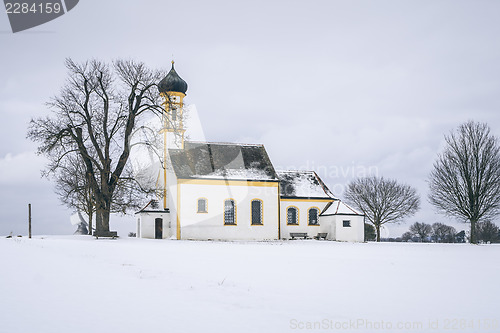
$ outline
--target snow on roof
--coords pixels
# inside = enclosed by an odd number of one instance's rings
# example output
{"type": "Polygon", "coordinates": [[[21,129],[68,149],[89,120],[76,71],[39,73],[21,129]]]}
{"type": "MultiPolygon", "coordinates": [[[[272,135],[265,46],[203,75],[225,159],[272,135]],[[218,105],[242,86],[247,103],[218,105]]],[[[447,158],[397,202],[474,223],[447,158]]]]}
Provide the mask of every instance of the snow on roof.
{"type": "Polygon", "coordinates": [[[364,214],[360,212],[357,211],[345,203],[340,200],[337,200],[327,207],[326,208],[321,214],[322,215],[359,215],[363,216],[364,214]]]}
{"type": "Polygon", "coordinates": [[[219,143],[195,142],[185,142],[185,149],[174,149],[168,150],[175,174],[178,178],[187,179],[199,178],[211,179],[254,180],[279,180],[263,145],[255,144],[219,143]]]}
{"type": "Polygon", "coordinates": [[[280,180],[280,195],[283,197],[314,198],[323,198],[334,199],[333,195],[316,173],[313,171],[289,171],[278,171],[276,172],[280,180]]]}
{"type": "Polygon", "coordinates": [[[219,179],[244,180],[276,180],[272,175],[268,174],[265,170],[253,169],[221,169],[207,174],[197,175],[191,176],[194,178],[219,179]]]}

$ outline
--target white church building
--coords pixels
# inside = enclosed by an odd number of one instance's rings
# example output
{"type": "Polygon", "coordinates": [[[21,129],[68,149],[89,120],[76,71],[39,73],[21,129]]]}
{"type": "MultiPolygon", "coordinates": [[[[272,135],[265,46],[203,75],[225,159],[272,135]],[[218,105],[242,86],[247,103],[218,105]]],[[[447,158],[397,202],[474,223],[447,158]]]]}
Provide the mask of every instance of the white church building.
{"type": "Polygon", "coordinates": [[[364,242],[364,216],[334,196],[314,171],[281,171],[275,169],[263,145],[257,144],[195,142],[185,140],[183,118],[183,100],[186,95],[187,83],[178,76],[172,63],[172,68],[168,74],[158,85],[159,92],[165,100],[162,129],[164,162],[158,173],[158,182],[163,203],[161,208],[152,209],[151,204],[137,213],[137,237],[163,239],[210,240],[273,240],[297,238],[312,238],[356,242],[364,242]]]}

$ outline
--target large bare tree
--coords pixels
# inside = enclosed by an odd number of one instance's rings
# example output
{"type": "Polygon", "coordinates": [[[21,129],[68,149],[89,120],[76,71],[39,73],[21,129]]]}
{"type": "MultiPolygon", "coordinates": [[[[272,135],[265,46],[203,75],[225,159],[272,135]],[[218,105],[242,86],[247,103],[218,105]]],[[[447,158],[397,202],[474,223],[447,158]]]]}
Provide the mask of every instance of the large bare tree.
{"type": "Polygon", "coordinates": [[[50,161],[46,172],[53,175],[60,180],[65,169],[71,168],[71,159],[79,163],[80,183],[85,182],[91,193],[96,213],[96,232],[101,233],[109,233],[109,218],[112,211],[124,211],[128,208],[133,208],[137,200],[137,190],[138,183],[128,168],[131,146],[131,136],[142,115],[149,111],[162,115],[162,100],[157,91],[157,84],[166,73],[149,69],[141,62],[118,60],[109,65],[96,59],[79,64],[67,58],[68,79],[58,95],[53,98],[48,104],[52,112],[49,116],[32,120],[28,132],[28,137],[40,143],[38,152],[48,157],[50,161]]]}
{"type": "Polygon", "coordinates": [[[372,176],[355,179],[347,187],[345,194],[347,201],[362,211],[363,211],[368,221],[374,225],[377,235],[377,242],[380,242],[380,228],[383,224],[400,221],[405,217],[413,215],[420,208],[420,199],[415,189],[408,185],[399,183],[395,180],[381,177],[372,176]]]}
{"type": "Polygon", "coordinates": [[[447,145],[444,151],[439,155],[429,176],[429,201],[436,207],[439,212],[458,219],[464,222],[470,222],[470,243],[477,243],[476,234],[476,225],[479,221],[491,219],[500,213],[500,148],[497,138],[491,134],[488,124],[468,121],[445,137],[447,145]]]}

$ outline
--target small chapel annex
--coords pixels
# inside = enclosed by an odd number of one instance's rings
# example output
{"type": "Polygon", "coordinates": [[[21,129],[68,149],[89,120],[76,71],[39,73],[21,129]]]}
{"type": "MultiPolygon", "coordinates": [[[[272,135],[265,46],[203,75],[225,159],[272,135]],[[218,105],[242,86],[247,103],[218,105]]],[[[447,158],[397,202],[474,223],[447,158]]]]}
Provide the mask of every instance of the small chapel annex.
{"type": "Polygon", "coordinates": [[[263,145],[257,144],[194,142],[184,140],[184,129],[182,121],[183,103],[188,84],[176,73],[173,62],[169,74],[158,84],[159,93],[165,99],[162,131],[164,144],[163,151],[165,163],[158,173],[163,195],[161,209],[152,209],[148,206],[137,213],[137,237],[163,239],[218,240],[276,240],[297,237],[317,238],[322,237],[329,240],[364,242],[364,216],[334,196],[325,184],[314,171],[281,171],[275,169],[263,145]]]}

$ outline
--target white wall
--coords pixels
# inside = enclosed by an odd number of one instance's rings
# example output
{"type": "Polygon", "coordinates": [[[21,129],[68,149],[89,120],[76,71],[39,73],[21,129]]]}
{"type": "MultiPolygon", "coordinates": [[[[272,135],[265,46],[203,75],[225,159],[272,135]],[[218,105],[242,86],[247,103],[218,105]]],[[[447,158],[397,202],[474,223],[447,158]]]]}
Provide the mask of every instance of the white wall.
{"type": "Polygon", "coordinates": [[[336,219],[335,215],[329,215],[327,216],[320,216],[320,222],[321,228],[320,226],[321,231],[319,232],[326,232],[327,234],[327,240],[336,240],[336,219]]]}
{"type": "Polygon", "coordinates": [[[180,214],[179,215],[181,226],[181,239],[193,239],[242,240],[265,240],[278,239],[278,215],[279,195],[277,182],[258,182],[211,180],[190,180],[186,181],[180,180],[177,188],[179,201],[178,205],[180,214]],[[263,203],[263,225],[251,225],[251,203],[252,199],[260,199],[263,203]],[[224,225],[224,203],[225,199],[233,199],[236,204],[236,225],[224,225]],[[198,198],[207,198],[207,213],[197,213],[198,198]]]}
{"type": "Polygon", "coordinates": [[[163,224],[162,238],[170,238],[174,234],[171,227],[170,214],[166,212],[142,212],[135,214],[138,220],[137,227],[136,236],[142,238],[155,238],[155,218],[162,218],[163,224]]]}
{"type": "Polygon", "coordinates": [[[321,224],[321,217],[319,226],[309,225],[308,220],[308,209],[315,207],[319,209],[320,214],[329,201],[324,200],[296,199],[282,199],[280,205],[280,209],[281,239],[290,239],[290,233],[300,232],[301,233],[307,233],[309,237],[315,237],[319,233],[326,232],[330,234],[330,230],[321,224]],[[287,207],[293,206],[299,209],[299,225],[287,225],[287,207]]]}
{"type": "Polygon", "coordinates": [[[357,242],[364,242],[364,217],[359,215],[335,215],[335,219],[336,233],[335,239],[338,241],[357,242]],[[343,227],[343,220],[349,220],[352,227],[343,227]]]}
{"type": "Polygon", "coordinates": [[[167,207],[170,211],[171,221],[170,225],[171,227],[171,234],[175,239],[177,236],[177,179],[174,173],[170,170],[167,174],[167,207]]]}

